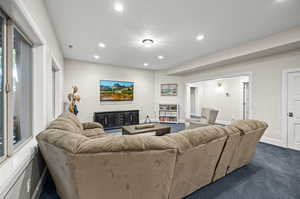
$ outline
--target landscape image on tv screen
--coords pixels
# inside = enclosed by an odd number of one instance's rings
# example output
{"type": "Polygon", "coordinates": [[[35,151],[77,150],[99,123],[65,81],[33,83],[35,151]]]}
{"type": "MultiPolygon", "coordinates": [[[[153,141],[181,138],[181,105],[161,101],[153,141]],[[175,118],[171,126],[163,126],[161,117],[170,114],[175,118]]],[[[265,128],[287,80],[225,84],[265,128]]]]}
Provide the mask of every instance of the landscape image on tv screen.
{"type": "Polygon", "coordinates": [[[132,101],[133,99],[134,83],[132,82],[118,81],[104,80],[100,80],[100,101],[132,101]]]}

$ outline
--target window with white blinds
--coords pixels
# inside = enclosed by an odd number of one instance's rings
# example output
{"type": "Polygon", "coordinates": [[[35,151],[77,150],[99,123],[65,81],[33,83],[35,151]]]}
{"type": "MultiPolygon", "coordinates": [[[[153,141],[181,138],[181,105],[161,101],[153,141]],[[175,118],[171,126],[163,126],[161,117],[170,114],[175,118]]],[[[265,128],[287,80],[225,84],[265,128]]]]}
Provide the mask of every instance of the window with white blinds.
{"type": "Polygon", "coordinates": [[[0,162],[4,161],[9,156],[13,155],[16,150],[22,147],[23,144],[32,137],[32,100],[33,92],[32,94],[33,82],[32,77],[33,73],[32,69],[33,65],[33,51],[31,43],[17,26],[4,14],[0,12],[0,162]]]}

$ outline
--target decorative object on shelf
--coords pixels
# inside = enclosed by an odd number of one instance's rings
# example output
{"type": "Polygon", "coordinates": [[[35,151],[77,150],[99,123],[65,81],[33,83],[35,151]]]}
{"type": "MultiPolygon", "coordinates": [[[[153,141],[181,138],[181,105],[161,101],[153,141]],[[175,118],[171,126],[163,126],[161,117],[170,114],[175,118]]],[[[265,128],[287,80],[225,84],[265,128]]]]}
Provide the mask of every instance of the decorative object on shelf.
{"type": "Polygon", "coordinates": [[[145,119],[144,124],[148,124],[153,122],[151,120],[148,114],[145,119]]]}
{"type": "Polygon", "coordinates": [[[159,107],[159,122],[164,123],[178,123],[179,121],[179,105],[177,104],[160,104],[159,107]]]}
{"type": "Polygon", "coordinates": [[[104,80],[100,80],[100,101],[133,101],[134,93],[134,84],[133,82],[119,81],[104,80]]]}
{"type": "Polygon", "coordinates": [[[161,96],[177,96],[177,84],[161,84],[161,96]]]}
{"type": "Polygon", "coordinates": [[[70,104],[69,107],[69,111],[77,116],[78,112],[79,112],[78,107],[78,103],[79,103],[81,98],[80,97],[77,93],[78,91],[78,87],[74,86],[72,89],[72,92],[68,94],[68,99],[70,104]]]}

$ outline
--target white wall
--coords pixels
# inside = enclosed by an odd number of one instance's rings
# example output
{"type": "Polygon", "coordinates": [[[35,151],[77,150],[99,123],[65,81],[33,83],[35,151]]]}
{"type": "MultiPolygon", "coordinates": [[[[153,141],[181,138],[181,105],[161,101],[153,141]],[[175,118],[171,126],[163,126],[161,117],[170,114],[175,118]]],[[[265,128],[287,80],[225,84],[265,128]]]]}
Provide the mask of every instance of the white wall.
{"type": "MultiPolygon", "coordinates": [[[[57,112],[59,113],[62,111],[63,105],[62,101],[63,99],[62,92],[63,94],[63,72],[64,60],[60,45],[57,38],[51,22],[45,5],[44,0],[19,0],[20,4],[24,6],[25,8],[30,14],[40,32],[42,36],[44,41],[42,46],[36,48],[35,51],[40,51],[41,53],[44,49],[44,60],[40,59],[43,57],[36,57],[36,61],[41,64],[37,64],[39,68],[43,63],[44,67],[42,72],[38,73],[37,72],[38,78],[42,78],[38,81],[43,81],[43,84],[39,83],[35,83],[39,90],[43,91],[44,104],[42,105],[44,116],[39,115],[35,118],[36,120],[45,119],[46,126],[53,118],[52,107],[52,65],[54,61],[59,69],[60,69],[58,73],[59,89],[59,94],[57,98],[58,102],[57,112]],[[40,75],[43,74],[43,76],[40,75]],[[43,88],[40,87],[43,86],[43,88]]],[[[45,127],[45,124],[39,128],[40,129],[45,127]]],[[[40,111],[36,111],[37,113],[40,111]]]]}
{"type": "Polygon", "coordinates": [[[81,97],[81,101],[79,104],[79,119],[83,121],[93,121],[93,112],[126,110],[133,110],[137,109],[140,110],[140,120],[143,121],[148,114],[151,119],[155,118],[154,99],[154,73],[153,71],[130,68],[96,64],[72,60],[65,60],[65,76],[64,98],[67,102],[67,94],[71,92],[71,88],[76,85],[79,89],[79,94],[81,97]],[[100,88],[99,81],[102,80],[109,80],[130,81],[134,82],[134,100],[126,102],[100,102],[100,88]]]}
{"type": "MultiPolygon", "coordinates": [[[[48,105],[51,104],[51,88],[52,90],[51,76],[50,72],[52,67],[52,59],[56,60],[57,64],[61,69],[61,74],[60,78],[61,84],[61,97],[62,95],[62,77],[64,64],[63,55],[61,51],[49,18],[43,0],[1,0],[0,3],[1,8],[17,23],[34,44],[33,54],[34,58],[33,63],[33,125],[33,132],[35,136],[48,125],[47,124],[51,119],[52,112],[49,112],[48,105]]],[[[36,164],[30,161],[35,157],[37,149],[38,148],[34,137],[33,139],[1,164],[0,171],[1,175],[0,182],[0,198],[3,198],[11,188],[15,192],[20,192],[21,188],[11,186],[18,184],[16,180],[20,180],[19,176],[29,164],[36,164]]],[[[40,173],[39,175],[36,170],[33,176],[28,176],[26,180],[38,180],[40,173]]],[[[22,182],[23,189],[27,182],[22,182]]],[[[23,196],[24,199],[29,199],[29,196],[23,196]]],[[[60,98],[60,104],[62,104],[62,98],[60,98]]],[[[34,189],[36,184],[31,188],[34,189]]],[[[60,108],[61,111],[62,106],[60,108]]]]}
{"type": "Polygon", "coordinates": [[[158,71],[156,72],[155,73],[155,79],[154,83],[155,87],[154,100],[155,106],[156,118],[157,122],[159,120],[158,116],[159,104],[179,104],[180,113],[180,122],[184,122],[185,118],[185,88],[183,80],[183,78],[179,76],[169,76],[163,71],[158,71]],[[160,92],[161,84],[178,84],[178,95],[176,96],[161,96],[160,92]]]}
{"type": "Polygon", "coordinates": [[[227,123],[236,120],[243,119],[243,82],[248,82],[248,76],[240,76],[238,77],[228,78],[224,78],[216,80],[209,80],[190,84],[190,86],[196,88],[197,92],[197,96],[198,97],[194,96],[196,101],[195,106],[198,107],[194,109],[197,111],[190,113],[192,114],[201,115],[201,109],[205,107],[208,108],[213,108],[220,111],[217,118],[218,122],[225,122],[227,123]],[[219,82],[222,86],[220,88],[218,85],[219,82]],[[227,92],[230,96],[225,96],[227,92]]]}
{"type": "Polygon", "coordinates": [[[283,146],[286,146],[286,133],[285,129],[282,129],[282,115],[287,113],[282,113],[282,74],[283,70],[295,68],[300,68],[300,50],[286,53],[257,59],[232,65],[228,65],[205,70],[185,76],[185,81],[189,82],[193,82],[205,79],[212,79],[234,74],[252,73],[252,96],[252,118],[265,121],[270,125],[264,136],[263,141],[283,146]]]}
{"type": "Polygon", "coordinates": [[[147,70],[138,69],[97,64],[66,59],[65,62],[64,85],[64,100],[67,101],[67,95],[73,86],[78,86],[80,95],[82,100],[79,104],[79,119],[83,121],[93,121],[93,112],[123,110],[129,110],[140,109],[140,119],[142,123],[148,114],[152,121],[158,121],[158,112],[159,104],[167,103],[180,105],[180,121],[183,122],[185,117],[185,98],[183,78],[176,76],[167,76],[164,71],[159,71],[155,72],[147,70]],[[99,97],[100,93],[99,80],[110,80],[131,81],[135,82],[134,101],[130,102],[100,102],[99,97]],[[168,84],[166,83],[178,84],[178,96],[167,97],[165,96],[160,96],[160,84],[168,84]]]}

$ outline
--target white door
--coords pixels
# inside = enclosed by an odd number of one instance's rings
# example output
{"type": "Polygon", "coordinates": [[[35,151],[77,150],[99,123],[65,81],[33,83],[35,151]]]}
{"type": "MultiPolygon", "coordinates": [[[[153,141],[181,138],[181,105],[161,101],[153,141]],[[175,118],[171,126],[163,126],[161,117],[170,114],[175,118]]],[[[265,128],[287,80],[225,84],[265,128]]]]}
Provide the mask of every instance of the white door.
{"type": "Polygon", "coordinates": [[[288,73],[288,147],[293,149],[300,150],[300,72],[297,72],[293,73],[288,73]]]}

